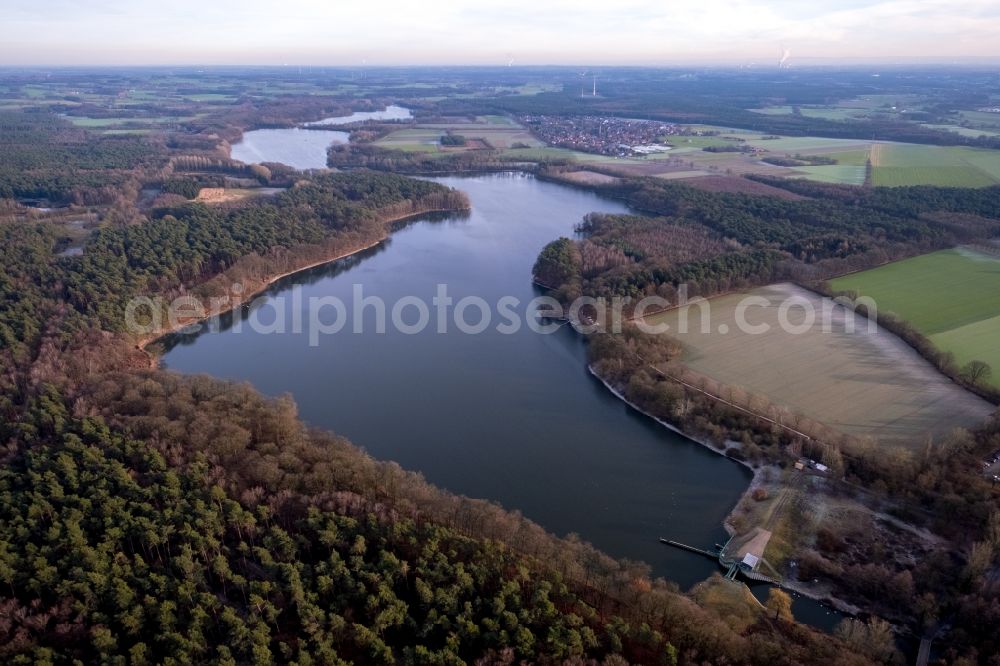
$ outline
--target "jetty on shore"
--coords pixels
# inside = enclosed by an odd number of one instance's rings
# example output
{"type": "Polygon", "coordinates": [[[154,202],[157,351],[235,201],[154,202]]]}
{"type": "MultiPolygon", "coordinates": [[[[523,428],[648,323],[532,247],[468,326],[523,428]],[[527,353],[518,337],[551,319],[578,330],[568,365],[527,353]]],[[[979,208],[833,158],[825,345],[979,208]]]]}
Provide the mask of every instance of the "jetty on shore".
{"type": "Polygon", "coordinates": [[[757,527],[744,534],[732,537],[722,546],[716,545],[715,550],[706,550],[661,537],[660,542],[670,546],[693,552],[718,561],[719,565],[726,571],[725,577],[733,581],[739,576],[750,581],[781,585],[781,576],[764,560],[763,553],[771,537],[771,531],[757,527]],[[767,573],[762,572],[761,569],[766,569],[767,573]]]}

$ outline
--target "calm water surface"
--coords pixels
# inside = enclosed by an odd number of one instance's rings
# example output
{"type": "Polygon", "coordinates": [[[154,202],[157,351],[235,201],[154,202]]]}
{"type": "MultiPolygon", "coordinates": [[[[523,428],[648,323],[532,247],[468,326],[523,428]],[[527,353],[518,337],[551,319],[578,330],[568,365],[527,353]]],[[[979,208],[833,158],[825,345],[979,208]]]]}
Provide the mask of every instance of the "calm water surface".
{"type": "Polygon", "coordinates": [[[384,110],[371,112],[355,112],[347,116],[331,117],[316,121],[304,124],[308,126],[315,125],[341,125],[371,120],[388,121],[407,120],[413,117],[411,111],[407,108],[395,105],[389,105],[384,110]]]}
{"type": "MultiPolygon", "coordinates": [[[[246,132],[240,141],[231,146],[231,158],[247,163],[278,162],[301,170],[327,168],[327,148],[334,144],[341,144],[349,142],[349,132],[314,130],[297,127],[285,129],[263,129],[246,132]]],[[[371,112],[355,112],[347,116],[332,117],[304,124],[304,127],[322,125],[340,125],[369,120],[403,120],[412,118],[411,110],[390,104],[384,110],[371,112]]]]}
{"type": "MultiPolygon", "coordinates": [[[[568,326],[549,336],[523,329],[509,336],[491,329],[479,335],[462,334],[452,325],[446,335],[432,327],[418,335],[374,331],[375,313],[367,311],[364,334],[351,333],[351,325],[312,348],[305,333],[264,334],[252,332],[244,321],[251,314],[245,309],[216,330],[171,338],[164,360],[169,368],[249,381],[266,394],[292,393],[306,421],[339,432],[378,458],[394,460],[452,492],[494,500],[531,518],[556,534],[577,533],[609,554],[648,562],[655,572],[686,588],[717,569],[711,561],[658,544],[660,535],[704,548],[728,538],[721,523],[750,481],[749,471],[634,412],[586,373],[584,343],[568,326]]],[[[440,282],[455,300],[472,294],[493,303],[502,296],[514,296],[524,305],[538,294],[530,282],[532,263],[545,242],[571,233],[583,215],[592,211],[627,212],[621,204],[581,191],[519,175],[437,179],[470,194],[472,214],[412,223],[379,247],[353,257],[291,276],[275,284],[254,316],[272,322],[279,307],[288,317],[298,314],[308,321],[310,296],[337,296],[351,307],[354,285],[361,285],[364,296],[379,296],[391,305],[404,296],[417,296],[430,303],[440,282]],[[294,288],[302,291],[297,303],[289,296],[294,288]]]]}
{"type": "Polygon", "coordinates": [[[349,136],[348,132],[292,128],[288,129],[263,129],[246,132],[240,141],[231,146],[231,158],[250,164],[266,162],[278,162],[299,170],[325,168],[327,161],[327,149],[330,145],[348,143],[349,136]]]}

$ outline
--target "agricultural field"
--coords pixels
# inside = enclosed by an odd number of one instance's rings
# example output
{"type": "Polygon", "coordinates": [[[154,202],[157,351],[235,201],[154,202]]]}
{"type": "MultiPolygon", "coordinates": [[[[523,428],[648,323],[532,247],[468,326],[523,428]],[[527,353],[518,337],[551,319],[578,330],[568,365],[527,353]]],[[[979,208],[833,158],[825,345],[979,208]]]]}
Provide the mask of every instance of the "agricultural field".
{"type": "Polygon", "coordinates": [[[698,178],[712,175],[710,172],[702,170],[683,170],[679,171],[673,171],[656,174],[656,177],[670,180],[683,179],[698,178]]]}
{"type": "MultiPolygon", "coordinates": [[[[856,98],[840,100],[835,103],[826,105],[798,105],[799,114],[805,117],[820,118],[838,121],[902,114],[909,110],[920,108],[927,100],[917,95],[867,95],[856,98]]],[[[793,115],[795,107],[788,105],[775,105],[767,107],[748,109],[753,112],[765,115],[793,115]]]]}
{"type": "Polygon", "coordinates": [[[835,106],[871,110],[883,110],[888,111],[892,110],[912,108],[921,104],[925,97],[918,95],[896,94],[872,94],[839,101],[835,106]]]}
{"type": "Polygon", "coordinates": [[[619,182],[620,178],[593,171],[585,170],[581,170],[561,174],[562,179],[572,182],[587,185],[600,185],[611,184],[619,182]]]}
{"type": "Polygon", "coordinates": [[[1000,114],[978,111],[962,111],[958,113],[962,119],[963,123],[968,123],[971,127],[1000,130],[1000,114]]]}
{"type": "Polygon", "coordinates": [[[766,139],[758,137],[748,139],[749,145],[775,153],[806,151],[812,151],[835,152],[839,150],[844,151],[854,151],[867,147],[868,142],[852,139],[839,139],[819,137],[782,137],[774,139],[766,139]]]}
{"type": "Polygon", "coordinates": [[[881,311],[893,313],[908,321],[942,350],[952,352],[961,366],[972,360],[984,361],[994,369],[993,384],[1000,387],[1000,258],[971,249],[959,248],[925,255],[837,279],[831,283],[834,289],[854,291],[874,299],[881,311]]]}
{"type": "Polygon", "coordinates": [[[535,148],[511,148],[503,151],[504,156],[522,159],[528,161],[550,159],[566,159],[578,162],[606,165],[614,165],[645,164],[640,160],[620,159],[609,156],[581,152],[563,148],[553,147],[539,147],[535,148]]]}
{"type": "Polygon", "coordinates": [[[868,320],[814,294],[788,284],[779,284],[745,293],[717,297],[702,305],[691,305],[646,318],[650,324],[668,324],[668,333],[683,344],[683,361],[695,371],[728,386],[737,388],[853,436],[874,438],[880,443],[919,448],[930,438],[942,439],[956,427],[974,426],[990,416],[993,406],[952,383],[896,336],[876,327],[868,320]],[[744,311],[745,321],[753,326],[768,325],[767,331],[758,334],[738,325],[741,302],[749,305],[744,311]],[[807,325],[807,307],[816,314],[815,324],[807,325]],[[790,327],[782,327],[782,302],[791,304],[783,316],[790,327]],[[680,323],[687,318],[686,334],[680,323]],[[831,313],[823,317],[824,307],[831,313]]]}
{"type": "Polygon", "coordinates": [[[704,136],[692,135],[677,135],[664,137],[664,141],[675,147],[672,152],[676,153],[700,151],[705,147],[733,145],[732,139],[745,139],[758,136],[758,135],[748,133],[744,134],[737,131],[726,130],[724,134],[704,136]]]}
{"type": "MultiPolygon", "coordinates": [[[[394,131],[374,143],[379,146],[412,152],[452,152],[463,148],[441,148],[439,138],[446,133],[459,134],[470,140],[465,149],[491,147],[504,151],[505,156],[524,160],[567,159],[583,164],[601,164],[621,175],[682,179],[717,174],[756,174],[807,179],[830,183],[864,185],[868,176],[867,165],[870,156],[874,157],[873,184],[886,186],[920,184],[979,187],[1000,183],[1000,151],[961,147],[871,142],[862,140],[783,136],[766,138],[760,132],[707,125],[687,125],[685,130],[710,133],[661,136],[662,141],[674,147],[671,151],[640,157],[616,158],[547,146],[511,117],[499,115],[485,115],[471,118],[448,119],[435,123],[419,123],[394,131]],[[837,160],[837,164],[781,167],[761,161],[765,157],[792,157],[796,155],[828,157],[837,160]],[[754,153],[704,151],[707,147],[744,145],[764,152],[754,153]]],[[[837,107],[838,114],[855,109],[837,107]]],[[[863,101],[870,104],[884,104],[875,99],[863,101]]],[[[856,110],[871,111],[859,106],[856,110]]]]}
{"type": "Polygon", "coordinates": [[[925,184],[964,187],[983,187],[1000,183],[1000,151],[967,147],[888,143],[877,143],[855,140],[814,137],[795,137],[763,138],[760,134],[719,128],[705,128],[721,130],[725,133],[719,136],[689,137],[670,137],[671,142],[677,146],[671,155],[691,162],[693,168],[713,168],[720,171],[729,170],[739,173],[755,173],[804,178],[825,182],[861,185],[865,183],[867,160],[872,156],[874,185],[893,186],[925,184]],[[829,157],[837,160],[837,164],[799,167],[774,167],[760,163],[760,156],[737,153],[707,153],[700,150],[705,146],[728,144],[724,137],[743,138],[747,145],[767,151],[764,156],[791,156],[798,154],[829,157]]]}
{"type": "Polygon", "coordinates": [[[106,128],[114,128],[118,126],[129,124],[151,125],[176,124],[193,120],[196,116],[128,117],[95,118],[83,116],[64,116],[68,121],[79,127],[98,130],[106,128]]]}
{"type": "Polygon", "coordinates": [[[493,90],[494,94],[514,94],[524,96],[531,96],[549,92],[559,92],[563,88],[562,84],[554,83],[530,83],[525,85],[511,87],[507,86],[501,86],[497,87],[493,90]]]}
{"type": "MultiPolygon", "coordinates": [[[[863,108],[830,106],[818,107],[811,107],[799,106],[799,112],[803,117],[818,118],[840,121],[869,116],[871,110],[863,108]]],[[[794,115],[794,110],[793,106],[785,105],[751,109],[751,111],[765,115],[794,115]]]]}
{"type": "Polygon", "coordinates": [[[215,93],[198,93],[194,94],[184,95],[184,98],[195,102],[220,103],[224,102],[229,103],[235,101],[236,97],[235,95],[215,93]]]}
{"type": "Polygon", "coordinates": [[[389,149],[402,150],[409,152],[437,152],[440,138],[445,131],[425,128],[407,128],[394,131],[374,142],[378,146],[389,149]]]}
{"type": "Polygon", "coordinates": [[[461,121],[434,123],[420,123],[393,131],[375,141],[374,145],[389,149],[445,155],[458,150],[492,147],[501,151],[504,157],[526,161],[557,159],[569,160],[583,164],[594,164],[617,167],[623,169],[642,169],[645,176],[649,167],[657,173],[668,169],[656,165],[652,158],[620,158],[571,150],[564,148],[547,146],[535,137],[526,129],[511,119],[499,116],[484,116],[471,123],[461,121]],[[464,136],[470,143],[464,147],[441,147],[439,138],[448,133],[464,136]]]}
{"type": "Polygon", "coordinates": [[[984,129],[955,125],[944,125],[922,124],[922,126],[932,129],[947,131],[956,133],[962,136],[976,138],[983,136],[1000,136],[1000,132],[996,129],[984,129]]]}
{"type": "Polygon", "coordinates": [[[865,166],[869,158],[870,150],[868,146],[863,148],[848,150],[838,150],[825,153],[838,161],[838,165],[861,166],[865,166]]]}
{"type": "Polygon", "coordinates": [[[931,185],[966,187],[983,187],[1000,183],[1000,151],[965,147],[886,143],[874,143],[871,150],[874,184],[878,186],[931,185]]]}
{"type": "Polygon", "coordinates": [[[520,127],[520,124],[514,119],[510,117],[501,115],[487,115],[483,116],[478,116],[475,122],[493,125],[497,125],[511,127],[520,127]]]}
{"type": "Polygon", "coordinates": [[[858,185],[864,185],[867,171],[864,165],[859,166],[851,165],[837,164],[835,165],[827,165],[794,167],[796,175],[801,174],[808,179],[822,182],[858,185]]]}
{"type": "Polygon", "coordinates": [[[669,178],[697,177],[712,173],[760,174],[786,177],[801,177],[824,182],[852,184],[865,184],[868,143],[856,140],[832,139],[817,137],[788,137],[766,138],[758,132],[705,125],[690,125],[685,128],[690,131],[719,132],[707,135],[672,135],[662,139],[674,147],[672,151],[645,158],[642,167],[622,163],[621,170],[639,175],[652,175],[669,178]],[[838,164],[801,167],[781,167],[762,162],[762,156],[790,157],[796,154],[828,156],[837,160],[838,164]],[[766,151],[755,154],[735,152],[709,152],[702,150],[707,147],[744,145],[766,151]],[[655,161],[671,163],[657,165],[655,161]]]}
{"type": "Polygon", "coordinates": [[[514,120],[503,116],[482,116],[475,122],[465,122],[461,121],[436,123],[423,123],[396,130],[377,140],[374,145],[412,152],[437,152],[443,149],[439,142],[442,135],[449,133],[463,136],[470,141],[470,148],[492,147],[501,150],[509,149],[515,146],[531,148],[544,148],[544,144],[514,120]]]}

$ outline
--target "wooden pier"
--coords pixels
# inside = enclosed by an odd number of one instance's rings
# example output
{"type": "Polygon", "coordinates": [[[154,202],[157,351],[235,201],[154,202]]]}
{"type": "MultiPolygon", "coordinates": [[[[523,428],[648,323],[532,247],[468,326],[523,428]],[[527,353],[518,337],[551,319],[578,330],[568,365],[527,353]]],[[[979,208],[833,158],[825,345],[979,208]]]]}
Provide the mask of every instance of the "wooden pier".
{"type": "Polygon", "coordinates": [[[719,554],[711,552],[707,550],[701,549],[675,541],[666,539],[661,537],[660,542],[668,545],[692,552],[703,555],[712,559],[718,559],[719,554]]]}

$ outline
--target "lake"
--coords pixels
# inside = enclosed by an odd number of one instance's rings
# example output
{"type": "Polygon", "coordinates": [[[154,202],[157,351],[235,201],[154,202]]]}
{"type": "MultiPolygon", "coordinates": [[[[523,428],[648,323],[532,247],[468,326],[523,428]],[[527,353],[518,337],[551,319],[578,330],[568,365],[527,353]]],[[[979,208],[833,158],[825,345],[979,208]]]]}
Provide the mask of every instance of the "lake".
{"type": "Polygon", "coordinates": [[[411,111],[407,108],[395,105],[390,105],[381,111],[367,112],[355,112],[347,116],[331,117],[311,122],[305,123],[306,126],[329,125],[342,125],[372,120],[387,121],[391,121],[408,120],[413,118],[411,111]]]}
{"type": "MultiPolygon", "coordinates": [[[[247,163],[278,162],[301,170],[327,168],[327,150],[330,145],[348,143],[349,132],[312,129],[297,127],[284,129],[262,129],[245,132],[241,140],[231,146],[230,158],[247,163]]],[[[412,118],[410,110],[403,107],[391,105],[381,111],[367,112],[355,112],[348,116],[334,117],[304,124],[304,127],[324,125],[341,125],[369,120],[402,120],[412,118]]]]}
{"type": "Polygon", "coordinates": [[[244,324],[251,316],[264,323],[281,314],[309,318],[310,297],[335,297],[350,305],[355,288],[392,304],[412,295],[430,303],[442,283],[454,300],[477,295],[492,304],[505,295],[526,303],[540,294],[531,283],[531,268],[540,249],[551,239],[572,234],[574,225],[588,212],[625,213],[625,206],[587,192],[517,174],[434,179],[469,193],[471,213],[414,221],[377,248],[277,281],[255,307],[224,318],[217,330],[168,338],[164,363],[173,370],[249,381],[266,395],[293,394],[305,421],[343,434],[378,458],[393,460],[453,492],[496,501],[523,514],[556,534],[576,533],[611,555],[648,562],[654,571],[686,588],[718,569],[710,560],[659,544],[661,536],[704,548],[727,540],[722,523],[751,480],[750,471],[631,410],[586,371],[585,341],[567,325],[548,335],[524,328],[507,335],[492,328],[472,336],[452,327],[440,334],[435,326],[413,335],[388,327],[384,333],[375,332],[375,312],[364,313],[365,333],[355,334],[350,326],[310,347],[307,333],[257,334],[244,324]]]}
{"type": "Polygon", "coordinates": [[[231,158],[249,164],[267,162],[278,162],[300,170],[326,168],[327,164],[327,148],[336,143],[348,143],[349,133],[340,131],[312,130],[298,128],[287,129],[263,129],[246,132],[240,141],[231,145],[231,158]]]}

